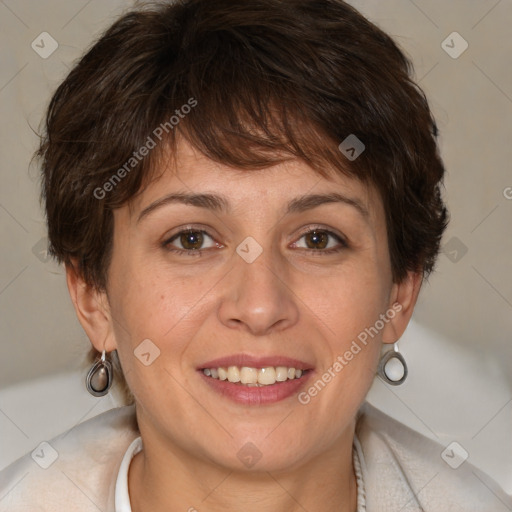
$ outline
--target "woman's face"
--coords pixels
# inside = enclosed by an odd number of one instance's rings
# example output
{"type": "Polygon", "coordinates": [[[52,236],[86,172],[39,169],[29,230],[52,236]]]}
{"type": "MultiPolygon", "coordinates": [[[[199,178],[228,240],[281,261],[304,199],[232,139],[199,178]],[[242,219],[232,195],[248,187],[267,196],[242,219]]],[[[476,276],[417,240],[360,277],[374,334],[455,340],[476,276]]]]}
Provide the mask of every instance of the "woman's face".
{"type": "MultiPolygon", "coordinates": [[[[337,175],[328,181],[314,173],[306,164],[296,161],[257,171],[238,171],[213,162],[181,142],[176,169],[168,169],[129,205],[115,211],[113,255],[109,272],[108,295],[112,335],[98,341],[97,348],[117,349],[126,378],[136,400],[139,424],[146,442],[160,442],[174,451],[232,468],[253,467],[270,471],[294,467],[335,447],[353,426],[354,417],[373,380],[382,341],[395,342],[400,316],[396,303],[400,287],[392,283],[383,207],[378,195],[355,180],[337,175]],[[203,368],[252,367],[241,372],[244,379],[284,379],[268,386],[250,386],[206,376],[203,368]],[[292,368],[307,370],[300,378],[290,379],[292,368]]],[[[231,380],[236,380],[237,368],[227,371],[231,380]]]]}

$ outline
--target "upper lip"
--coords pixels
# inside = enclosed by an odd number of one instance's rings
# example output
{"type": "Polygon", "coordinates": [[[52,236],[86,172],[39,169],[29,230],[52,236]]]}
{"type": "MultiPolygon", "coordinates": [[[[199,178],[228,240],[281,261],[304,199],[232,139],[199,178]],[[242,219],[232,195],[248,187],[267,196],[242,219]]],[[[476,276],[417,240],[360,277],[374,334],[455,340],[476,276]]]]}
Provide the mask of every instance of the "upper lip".
{"type": "Polygon", "coordinates": [[[214,359],[201,364],[198,368],[198,370],[213,368],[224,367],[226,368],[230,366],[259,368],[283,366],[298,369],[305,370],[312,369],[313,365],[303,361],[288,357],[279,355],[271,356],[254,356],[241,353],[243,354],[235,354],[214,359]]]}

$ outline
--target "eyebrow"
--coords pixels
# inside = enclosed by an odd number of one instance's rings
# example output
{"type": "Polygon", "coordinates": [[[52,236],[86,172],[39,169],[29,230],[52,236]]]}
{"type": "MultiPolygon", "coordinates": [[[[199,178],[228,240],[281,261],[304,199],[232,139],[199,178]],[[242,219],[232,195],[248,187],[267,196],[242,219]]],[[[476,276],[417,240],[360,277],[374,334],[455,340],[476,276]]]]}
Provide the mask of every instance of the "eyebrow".
{"type": "MultiPolygon", "coordinates": [[[[164,206],[171,204],[184,204],[219,212],[223,212],[227,213],[231,210],[228,197],[212,194],[204,194],[172,193],[156,201],[145,208],[138,216],[137,223],[154,211],[164,206]]],[[[355,198],[351,198],[339,193],[330,193],[326,194],[314,194],[302,196],[294,199],[289,202],[286,208],[286,214],[300,213],[317,207],[324,204],[335,203],[342,203],[354,207],[367,221],[369,217],[369,212],[361,202],[355,198]]]]}

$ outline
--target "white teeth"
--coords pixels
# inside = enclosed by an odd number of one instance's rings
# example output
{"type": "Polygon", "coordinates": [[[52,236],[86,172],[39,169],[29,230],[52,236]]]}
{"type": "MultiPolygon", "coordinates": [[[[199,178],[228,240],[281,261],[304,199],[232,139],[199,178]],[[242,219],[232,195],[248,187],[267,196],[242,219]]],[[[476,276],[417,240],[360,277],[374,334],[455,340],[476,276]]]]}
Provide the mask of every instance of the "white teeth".
{"type": "Polygon", "coordinates": [[[256,384],[258,381],[258,370],[254,368],[248,367],[242,367],[240,373],[240,382],[243,384],[256,384]]]}
{"type": "Polygon", "coordinates": [[[259,370],[258,373],[257,379],[259,384],[268,385],[274,384],[276,381],[276,370],[272,367],[266,367],[259,370]]]}
{"type": "Polygon", "coordinates": [[[276,366],[276,381],[281,382],[286,381],[288,377],[288,371],[287,367],[282,366],[278,366],[277,368],[276,366]]]}
{"type": "Polygon", "coordinates": [[[227,380],[233,383],[240,383],[249,387],[258,387],[275,384],[277,382],[283,382],[287,380],[291,380],[301,378],[305,372],[301,369],[289,368],[284,366],[256,368],[252,367],[245,367],[230,366],[226,369],[225,367],[203,369],[203,373],[207,376],[221,380],[227,380]]]}
{"type": "Polygon", "coordinates": [[[229,366],[227,372],[227,378],[230,382],[235,383],[240,381],[240,372],[237,366],[229,366]]]}

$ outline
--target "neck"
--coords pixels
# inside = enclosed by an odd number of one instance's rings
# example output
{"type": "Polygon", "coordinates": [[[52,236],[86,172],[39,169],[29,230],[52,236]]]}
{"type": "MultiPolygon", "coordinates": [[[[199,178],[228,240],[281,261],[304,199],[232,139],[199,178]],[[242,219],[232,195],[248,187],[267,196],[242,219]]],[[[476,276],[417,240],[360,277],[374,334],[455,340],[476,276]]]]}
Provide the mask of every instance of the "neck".
{"type": "Polygon", "coordinates": [[[163,446],[159,443],[146,442],[143,430],[144,449],[135,456],[130,466],[128,479],[132,512],[176,510],[194,512],[205,510],[212,512],[228,512],[232,511],[259,512],[263,510],[270,512],[355,512],[357,507],[357,488],[353,465],[352,445],[355,425],[355,421],[330,448],[305,461],[300,466],[284,471],[241,471],[217,465],[211,462],[195,458],[175,447],[163,446]]]}

